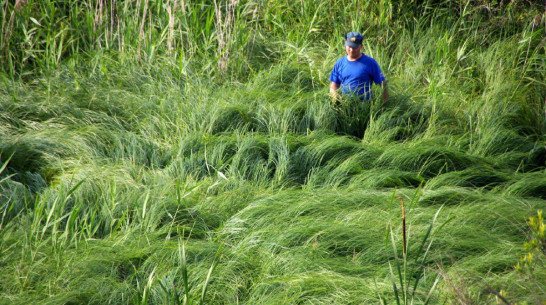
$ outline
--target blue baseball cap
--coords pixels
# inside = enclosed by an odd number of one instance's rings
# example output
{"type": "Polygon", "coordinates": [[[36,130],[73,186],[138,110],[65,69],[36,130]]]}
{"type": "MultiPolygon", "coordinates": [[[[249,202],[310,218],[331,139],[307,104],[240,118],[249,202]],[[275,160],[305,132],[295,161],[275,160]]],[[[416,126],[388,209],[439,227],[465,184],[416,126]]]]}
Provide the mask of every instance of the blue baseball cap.
{"type": "Polygon", "coordinates": [[[363,36],[360,33],[356,32],[350,32],[345,35],[345,46],[349,46],[353,48],[356,48],[361,45],[363,40],[363,36]]]}

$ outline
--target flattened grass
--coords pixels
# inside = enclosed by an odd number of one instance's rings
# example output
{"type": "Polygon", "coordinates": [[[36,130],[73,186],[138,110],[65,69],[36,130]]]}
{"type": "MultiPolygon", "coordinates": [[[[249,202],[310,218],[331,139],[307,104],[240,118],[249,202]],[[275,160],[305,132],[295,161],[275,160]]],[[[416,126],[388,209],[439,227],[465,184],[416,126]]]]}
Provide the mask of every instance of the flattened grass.
{"type": "MultiPolygon", "coordinates": [[[[185,56],[148,49],[91,53],[79,66],[67,61],[44,75],[21,76],[20,81],[4,78],[0,91],[0,159],[6,167],[0,174],[0,302],[168,304],[199,301],[206,286],[205,304],[356,304],[377,302],[379,294],[394,303],[389,264],[395,257],[387,238],[392,229],[394,244],[402,244],[400,200],[406,200],[407,235],[412,242],[426,234],[431,219],[442,205],[423,271],[442,275],[433,301],[443,299],[482,303],[496,302],[491,290],[502,291],[511,302],[533,302],[538,294],[513,271],[526,240],[524,219],[545,207],[544,155],[544,74],[540,32],[536,27],[502,28],[501,33],[490,33],[470,9],[461,11],[462,19],[445,24],[426,18],[410,24],[395,22],[398,12],[368,2],[364,15],[342,19],[357,3],[296,3],[301,13],[285,1],[264,5],[245,4],[244,23],[233,24],[231,68],[217,72],[217,54],[198,54],[194,46],[215,44],[187,41],[185,56]],[[326,89],[328,72],[343,48],[338,36],[324,31],[327,18],[366,26],[366,37],[379,37],[366,42],[365,52],[378,60],[389,80],[391,99],[382,105],[377,87],[371,103],[347,116],[332,109],[326,89]],[[302,17],[293,30],[283,18],[290,14],[302,17]],[[354,118],[366,128],[355,130],[354,118]],[[318,11],[330,17],[308,15],[318,11]],[[254,41],[244,33],[257,33],[254,41]]],[[[188,4],[197,14],[193,22],[201,28],[199,14],[210,17],[207,36],[190,26],[191,19],[175,19],[182,34],[215,40],[213,6],[188,4]]],[[[408,244],[410,256],[420,248],[419,241],[408,244]]]]}

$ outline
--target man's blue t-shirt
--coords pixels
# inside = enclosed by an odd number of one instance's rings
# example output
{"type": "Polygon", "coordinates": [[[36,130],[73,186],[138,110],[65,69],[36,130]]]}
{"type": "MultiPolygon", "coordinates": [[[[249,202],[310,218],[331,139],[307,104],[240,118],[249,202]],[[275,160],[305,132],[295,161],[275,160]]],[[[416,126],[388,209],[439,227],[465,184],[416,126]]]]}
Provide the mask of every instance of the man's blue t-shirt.
{"type": "Polygon", "coordinates": [[[371,99],[371,92],[372,82],[379,84],[386,80],[383,75],[377,62],[372,58],[363,54],[360,58],[355,61],[349,61],[346,56],[337,60],[334,66],[329,79],[333,82],[339,84],[342,94],[347,95],[355,95],[360,97],[360,99],[371,99]]]}

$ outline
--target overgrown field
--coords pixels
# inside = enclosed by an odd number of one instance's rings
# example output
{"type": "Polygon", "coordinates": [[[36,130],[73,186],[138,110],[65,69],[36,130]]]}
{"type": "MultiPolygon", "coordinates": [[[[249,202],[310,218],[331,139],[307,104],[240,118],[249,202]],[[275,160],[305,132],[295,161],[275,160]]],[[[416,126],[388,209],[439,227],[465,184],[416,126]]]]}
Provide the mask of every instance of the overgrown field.
{"type": "Polygon", "coordinates": [[[0,1],[2,31],[0,53],[0,304],[428,304],[543,304],[546,300],[546,236],[541,211],[546,208],[546,16],[540,1],[325,1],[185,1],[157,0],[127,1],[5,1],[0,1]],[[335,60],[344,55],[343,32],[361,31],[365,37],[363,52],[375,58],[389,81],[390,99],[383,105],[379,92],[354,117],[330,107],[328,76],[335,60]],[[402,224],[402,203],[405,207],[405,230],[402,224]]]}

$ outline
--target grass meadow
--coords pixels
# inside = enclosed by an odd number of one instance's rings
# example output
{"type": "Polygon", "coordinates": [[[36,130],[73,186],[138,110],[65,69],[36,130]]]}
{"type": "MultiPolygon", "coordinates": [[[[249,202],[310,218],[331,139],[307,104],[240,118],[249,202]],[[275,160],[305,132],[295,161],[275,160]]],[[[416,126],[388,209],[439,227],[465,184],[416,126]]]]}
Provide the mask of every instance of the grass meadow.
{"type": "Polygon", "coordinates": [[[0,304],[544,304],[546,300],[546,235],[542,212],[546,207],[546,17],[542,1],[358,1],[166,0],[0,1],[0,304]],[[328,95],[329,74],[336,59],[344,55],[343,33],[356,30],[365,34],[363,52],[377,60],[389,82],[390,98],[382,104],[378,87],[368,103],[349,114],[350,104],[334,111],[328,95]]]}

